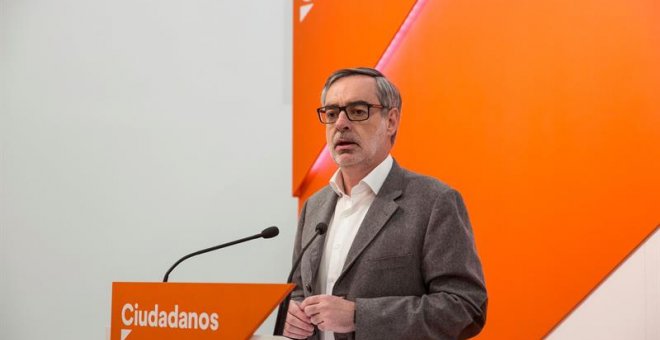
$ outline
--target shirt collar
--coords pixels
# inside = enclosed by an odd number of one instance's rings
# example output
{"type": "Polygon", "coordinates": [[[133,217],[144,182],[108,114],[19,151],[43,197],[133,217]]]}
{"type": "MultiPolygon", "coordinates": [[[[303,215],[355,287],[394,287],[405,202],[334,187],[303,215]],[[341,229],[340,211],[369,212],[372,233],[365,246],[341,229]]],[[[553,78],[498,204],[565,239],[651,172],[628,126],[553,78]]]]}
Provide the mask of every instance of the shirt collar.
{"type": "MultiPolygon", "coordinates": [[[[393,160],[392,156],[388,154],[388,156],[366,176],[358,184],[364,183],[377,195],[391,169],[393,164],[393,160]]],[[[333,191],[340,197],[346,195],[343,190],[344,186],[340,168],[331,177],[329,184],[333,191]]]]}

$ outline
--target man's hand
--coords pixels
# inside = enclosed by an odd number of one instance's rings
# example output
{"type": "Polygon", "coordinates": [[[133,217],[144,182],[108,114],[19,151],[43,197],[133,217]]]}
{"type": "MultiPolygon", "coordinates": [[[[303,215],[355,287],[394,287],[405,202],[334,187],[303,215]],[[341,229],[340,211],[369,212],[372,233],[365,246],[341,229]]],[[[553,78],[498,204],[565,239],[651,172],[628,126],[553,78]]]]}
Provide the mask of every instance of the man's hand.
{"type": "Polygon", "coordinates": [[[306,298],[300,306],[300,307],[309,318],[313,324],[317,326],[321,331],[330,331],[340,333],[347,333],[355,331],[355,322],[354,318],[355,312],[355,303],[344,299],[345,298],[329,295],[317,295],[306,298]]]}
{"type": "Polygon", "coordinates": [[[309,317],[304,312],[297,301],[291,300],[289,306],[283,333],[284,336],[295,339],[305,339],[313,334],[314,328],[309,317]]]}

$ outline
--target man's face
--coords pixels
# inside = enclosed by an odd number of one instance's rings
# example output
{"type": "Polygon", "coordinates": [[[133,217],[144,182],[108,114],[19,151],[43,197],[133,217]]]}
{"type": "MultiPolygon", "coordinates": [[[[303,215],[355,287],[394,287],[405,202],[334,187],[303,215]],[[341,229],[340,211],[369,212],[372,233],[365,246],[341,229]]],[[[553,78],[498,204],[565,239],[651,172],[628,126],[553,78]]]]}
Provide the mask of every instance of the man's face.
{"type": "MultiPolygon", "coordinates": [[[[398,127],[398,110],[387,108],[382,109],[371,108],[369,118],[364,121],[350,121],[344,111],[340,113],[339,117],[335,123],[326,125],[326,140],[334,161],[343,169],[348,169],[352,167],[359,167],[370,171],[386,157],[392,145],[390,139],[398,127]],[[387,115],[383,115],[383,110],[387,111],[387,115]]],[[[325,106],[333,105],[342,106],[357,102],[366,102],[372,104],[380,104],[377,95],[375,79],[367,76],[356,75],[342,78],[333,83],[326,93],[325,106]]]]}

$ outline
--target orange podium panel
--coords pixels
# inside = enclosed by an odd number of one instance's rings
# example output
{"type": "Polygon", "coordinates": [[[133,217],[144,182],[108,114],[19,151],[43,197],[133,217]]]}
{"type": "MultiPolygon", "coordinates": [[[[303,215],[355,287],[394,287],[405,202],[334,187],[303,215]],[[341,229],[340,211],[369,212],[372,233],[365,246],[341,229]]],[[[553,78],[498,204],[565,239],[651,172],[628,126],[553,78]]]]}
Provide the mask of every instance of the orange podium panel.
{"type": "Polygon", "coordinates": [[[112,294],[111,340],[200,339],[249,339],[257,328],[275,308],[278,304],[295,286],[291,284],[237,284],[215,283],[147,283],[113,282],[112,294]]]}

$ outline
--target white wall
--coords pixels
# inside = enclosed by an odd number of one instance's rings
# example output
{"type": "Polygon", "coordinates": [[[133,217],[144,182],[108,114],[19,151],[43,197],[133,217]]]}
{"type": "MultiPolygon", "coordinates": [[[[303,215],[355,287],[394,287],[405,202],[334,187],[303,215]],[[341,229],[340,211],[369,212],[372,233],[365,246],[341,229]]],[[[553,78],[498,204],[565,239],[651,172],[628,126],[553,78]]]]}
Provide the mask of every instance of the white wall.
{"type": "MultiPolygon", "coordinates": [[[[291,2],[287,0],[230,1],[226,0],[119,0],[115,1],[73,0],[49,1],[29,0],[0,0],[0,339],[103,339],[110,319],[111,281],[158,281],[173,262],[188,252],[259,232],[270,224],[280,226],[281,234],[276,239],[256,241],[190,260],[173,272],[170,281],[239,282],[284,282],[288,273],[296,219],[296,201],[291,195],[291,2]]],[[[272,319],[261,331],[267,334],[272,328],[272,319]]]]}

